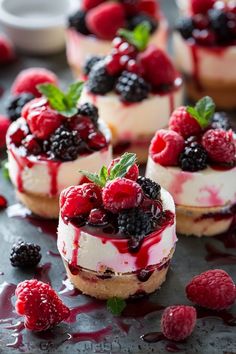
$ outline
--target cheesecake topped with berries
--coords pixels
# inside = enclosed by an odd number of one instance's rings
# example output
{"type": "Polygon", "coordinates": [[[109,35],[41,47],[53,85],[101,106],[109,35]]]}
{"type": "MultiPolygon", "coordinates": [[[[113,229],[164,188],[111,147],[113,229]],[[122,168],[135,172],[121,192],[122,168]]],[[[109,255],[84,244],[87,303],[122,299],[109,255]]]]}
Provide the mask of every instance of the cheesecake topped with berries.
{"type": "Polygon", "coordinates": [[[113,40],[113,48],[109,55],[102,57],[93,57],[86,63],[84,73],[87,77],[87,81],[82,92],[81,101],[89,101],[97,105],[102,118],[108,125],[112,132],[112,140],[115,155],[127,151],[136,152],[139,162],[145,162],[147,158],[147,152],[148,146],[153,135],[157,129],[167,126],[169,116],[176,106],[181,105],[182,99],[182,80],[179,73],[177,72],[168,56],[160,49],[152,45],[148,45],[150,27],[144,22],[132,31],[121,29],[118,36],[113,40]]]}
{"type": "Polygon", "coordinates": [[[135,162],[135,154],[127,153],[112,161],[108,168],[103,166],[97,175],[82,171],[91,182],[77,186],[73,186],[62,191],[60,199],[60,212],[58,232],[58,248],[65,265],[69,279],[83,293],[102,299],[114,297],[127,298],[134,295],[150,293],[158,289],[165,279],[169,264],[174,252],[176,240],[175,225],[175,207],[171,195],[156,183],[147,178],[139,176],[139,169],[135,162]]]}
{"type": "Polygon", "coordinates": [[[80,9],[70,16],[68,22],[68,28],[66,33],[67,53],[67,59],[74,72],[77,77],[81,75],[81,70],[84,65],[86,60],[92,56],[103,55],[109,54],[112,45],[112,41],[116,35],[117,30],[122,27],[132,30],[139,24],[144,21],[148,23],[151,29],[151,42],[162,49],[166,49],[168,36],[168,25],[167,21],[161,12],[157,1],[153,0],[138,0],[130,1],[128,0],[112,1],[107,2],[102,0],[82,0],[80,9]]]}
{"type": "Polygon", "coordinates": [[[150,145],[146,176],[163,185],[172,195],[176,204],[177,232],[187,235],[206,236],[211,236],[225,232],[234,225],[236,212],[236,186],[235,182],[236,170],[236,145],[235,134],[230,127],[225,113],[214,113],[215,105],[210,97],[204,97],[193,107],[181,107],[174,111],[170,118],[168,130],[158,130],[150,145]]]}
{"type": "Polygon", "coordinates": [[[231,1],[227,2],[212,0],[190,0],[190,10],[186,16],[180,18],[177,24],[173,40],[177,66],[186,78],[187,92],[190,98],[196,100],[200,99],[203,95],[208,95],[212,97],[218,107],[225,109],[235,109],[236,105],[234,93],[236,89],[236,73],[234,69],[236,58],[236,1],[231,1]]]}
{"type": "Polygon", "coordinates": [[[44,95],[30,101],[24,106],[18,119],[11,124],[7,134],[7,144],[9,163],[9,172],[11,180],[16,189],[18,198],[34,213],[43,217],[54,218],[58,217],[59,209],[59,193],[68,186],[81,183],[84,179],[82,175],[77,173],[79,169],[86,168],[92,172],[96,171],[101,164],[111,161],[110,131],[103,122],[98,119],[98,109],[90,103],[85,103],[77,107],[77,102],[80,96],[82,88],[82,83],[78,82],[71,85],[67,93],[63,93],[60,89],[52,84],[39,85],[38,90],[44,95]]]}

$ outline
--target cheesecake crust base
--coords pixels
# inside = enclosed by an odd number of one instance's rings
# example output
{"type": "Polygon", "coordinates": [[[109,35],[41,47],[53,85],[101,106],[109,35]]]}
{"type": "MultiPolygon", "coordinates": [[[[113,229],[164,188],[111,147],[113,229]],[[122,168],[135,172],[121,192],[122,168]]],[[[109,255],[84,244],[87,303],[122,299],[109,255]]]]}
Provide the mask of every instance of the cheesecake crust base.
{"type": "Polygon", "coordinates": [[[41,217],[51,219],[57,219],[59,215],[59,197],[52,197],[42,196],[34,194],[22,192],[17,191],[16,194],[17,198],[33,213],[41,217]]]}

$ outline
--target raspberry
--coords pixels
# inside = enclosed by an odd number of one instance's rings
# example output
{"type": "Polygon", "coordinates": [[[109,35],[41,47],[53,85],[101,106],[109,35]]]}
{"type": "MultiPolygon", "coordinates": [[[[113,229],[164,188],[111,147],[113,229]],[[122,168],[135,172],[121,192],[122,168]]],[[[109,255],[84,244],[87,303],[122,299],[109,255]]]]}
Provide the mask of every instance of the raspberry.
{"type": "Polygon", "coordinates": [[[38,142],[33,135],[27,135],[25,139],[22,141],[22,145],[26,148],[27,152],[31,154],[36,155],[40,154],[42,152],[40,144],[38,142]]]}
{"type": "Polygon", "coordinates": [[[41,95],[37,88],[37,85],[45,83],[51,83],[56,85],[58,84],[58,80],[55,74],[52,72],[46,69],[42,68],[30,68],[28,69],[22,70],[17,76],[12,86],[11,91],[13,95],[16,95],[24,92],[31,93],[36,97],[40,97],[41,95]]]}
{"type": "Polygon", "coordinates": [[[212,8],[216,0],[191,0],[191,9],[193,14],[205,14],[209,11],[208,10],[212,8]]]}
{"type": "Polygon", "coordinates": [[[21,268],[33,267],[37,265],[40,261],[41,259],[41,255],[40,250],[41,250],[40,246],[32,243],[27,243],[23,241],[19,241],[18,243],[13,245],[10,256],[10,261],[13,267],[23,267],[21,268]]]}
{"type": "Polygon", "coordinates": [[[86,23],[89,30],[99,38],[107,40],[113,39],[117,32],[119,28],[124,27],[125,23],[125,15],[123,6],[119,3],[111,2],[105,2],[90,10],[87,15],[86,19],[86,23]]]}
{"type": "Polygon", "coordinates": [[[150,87],[148,83],[141,77],[134,73],[131,73],[127,71],[123,71],[121,75],[118,79],[116,85],[116,91],[120,94],[121,98],[122,101],[131,102],[139,102],[147,98],[150,91],[150,87]]]}
{"type": "Polygon", "coordinates": [[[24,323],[26,328],[33,331],[44,331],[58,324],[69,316],[70,312],[69,308],[65,306],[56,293],[49,285],[37,280],[33,279],[34,280],[27,280],[18,284],[16,291],[17,300],[15,306],[16,312],[20,315],[25,317],[24,323]]]}
{"type": "Polygon", "coordinates": [[[161,129],[157,132],[152,140],[150,145],[149,152],[155,162],[160,164],[164,166],[170,166],[177,165],[179,156],[182,151],[183,151],[184,147],[184,141],[183,137],[174,131],[161,129]]]}
{"type": "Polygon", "coordinates": [[[148,178],[140,176],[139,176],[137,180],[137,182],[141,187],[145,195],[149,198],[155,200],[155,199],[159,199],[160,197],[161,186],[157,183],[148,178]]]}
{"type": "MultiPolygon", "coordinates": [[[[131,180],[136,181],[139,175],[139,169],[137,164],[135,164],[131,166],[128,171],[124,177],[131,180]]],[[[113,166],[119,162],[120,160],[120,158],[116,158],[115,160],[114,158],[108,167],[108,174],[109,174],[113,166]]]]}
{"type": "Polygon", "coordinates": [[[231,277],[224,271],[220,269],[215,269],[204,272],[199,275],[195,276],[186,287],[186,294],[189,300],[195,303],[200,306],[215,310],[221,310],[226,309],[233,305],[235,301],[236,297],[236,288],[234,283],[231,277]]]}
{"type": "Polygon", "coordinates": [[[105,63],[102,59],[101,61],[97,62],[92,68],[88,77],[87,86],[89,91],[90,91],[95,94],[99,94],[103,95],[111,91],[112,91],[113,88],[115,84],[115,78],[112,76],[108,74],[105,63]]]}
{"type": "Polygon", "coordinates": [[[159,3],[154,0],[142,0],[138,2],[138,8],[139,12],[148,14],[153,17],[157,18],[159,14],[159,3]]]}
{"type": "Polygon", "coordinates": [[[78,11],[69,17],[68,21],[69,27],[71,27],[75,29],[78,32],[84,35],[89,35],[90,33],[89,29],[87,28],[86,21],[87,12],[83,10],[78,10],[78,11]]]}
{"type": "Polygon", "coordinates": [[[93,123],[89,117],[76,115],[76,116],[70,119],[69,125],[71,129],[77,131],[78,134],[80,138],[84,139],[82,140],[87,140],[88,136],[95,131],[95,128],[93,123]]]}
{"type": "Polygon", "coordinates": [[[9,125],[10,127],[10,122],[8,118],[2,115],[0,115],[0,148],[4,147],[5,145],[6,135],[9,125]]]}
{"type": "Polygon", "coordinates": [[[169,128],[174,131],[186,138],[192,135],[196,135],[201,132],[201,127],[197,121],[197,120],[192,117],[186,110],[186,107],[180,107],[174,111],[171,116],[169,122],[169,128]]]}
{"type": "Polygon", "coordinates": [[[102,201],[101,196],[101,192],[100,188],[92,183],[87,183],[77,186],[73,186],[66,189],[61,193],[60,202],[61,209],[61,213],[62,217],[67,218],[71,218],[82,215],[87,214],[94,208],[99,207],[102,201]]]}
{"type": "Polygon", "coordinates": [[[203,136],[202,140],[202,144],[206,150],[211,160],[215,162],[229,164],[235,164],[236,160],[236,141],[233,135],[233,131],[231,130],[226,131],[222,129],[209,129],[203,136]]]}
{"type": "Polygon", "coordinates": [[[196,312],[195,307],[182,305],[174,306],[167,307],[163,313],[161,320],[161,328],[164,335],[167,339],[176,341],[180,341],[186,339],[192,333],[196,323],[196,312]]]}
{"type": "Polygon", "coordinates": [[[103,0],[83,0],[82,3],[82,8],[86,10],[87,11],[99,5],[105,1],[103,0]]]}
{"type": "Polygon", "coordinates": [[[21,117],[21,113],[22,109],[25,105],[27,103],[35,98],[35,96],[30,93],[21,93],[21,94],[11,97],[7,104],[6,110],[7,108],[7,113],[12,122],[13,121],[14,121],[20,117],[21,117]]]}
{"type": "Polygon", "coordinates": [[[108,210],[114,213],[120,212],[122,210],[132,208],[139,206],[142,200],[143,196],[142,190],[140,186],[135,182],[128,179],[122,178],[117,178],[106,185],[106,186],[103,190],[102,196],[104,207],[108,210]]]}
{"type": "Polygon", "coordinates": [[[1,35],[0,36],[0,65],[3,64],[10,62],[14,59],[15,56],[14,51],[11,44],[7,38],[5,36],[1,35]]]}
{"type": "Polygon", "coordinates": [[[7,206],[8,205],[7,200],[4,196],[0,195],[0,210],[5,209],[7,206]]]}

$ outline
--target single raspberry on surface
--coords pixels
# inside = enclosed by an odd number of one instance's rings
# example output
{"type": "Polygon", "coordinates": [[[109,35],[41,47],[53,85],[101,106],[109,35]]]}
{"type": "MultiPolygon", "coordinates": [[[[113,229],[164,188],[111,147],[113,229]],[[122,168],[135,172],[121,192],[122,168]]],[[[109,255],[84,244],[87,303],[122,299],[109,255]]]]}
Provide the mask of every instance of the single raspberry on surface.
{"type": "Polygon", "coordinates": [[[182,305],[174,306],[167,307],[163,313],[161,320],[161,328],[164,335],[167,339],[176,341],[180,341],[190,336],[194,329],[196,322],[196,312],[195,307],[182,305]]]}
{"type": "MultiPolygon", "coordinates": [[[[124,177],[131,180],[136,181],[139,175],[139,169],[137,164],[133,164],[129,169],[125,176],[124,177]]],[[[108,174],[109,174],[112,168],[115,165],[120,161],[120,158],[116,158],[115,160],[114,158],[108,167],[108,174]]]]}
{"type": "Polygon", "coordinates": [[[214,162],[229,164],[235,164],[236,160],[236,141],[233,134],[233,131],[231,130],[226,131],[222,129],[209,129],[203,136],[202,140],[202,144],[207,152],[211,160],[214,162]]]}
{"type": "Polygon", "coordinates": [[[192,135],[196,135],[202,131],[201,127],[195,118],[194,118],[187,112],[186,107],[182,106],[182,107],[177,108],[172,114],[169,121],[169,128],[174,131],[175,131],[181,135],[185,138],[186,138],[192,135]]]}
{"type": "Polygon", "coordinates": [[[103,0],[82,0],[82,7],[83,9],[88,11],[89,10],[99,5],[105,1],[103,0]]]}
{"type": "Polygon", "coordinates": [[[0,115],[0,148],[4,147],[5,145],[6,135],[8,128],[9,127],[11,122],[10,121],[8,118],[2,115],[0,115]]]}
{"type": "Polygon", "coordinates": [[[221,310],[226,309],[233,305],[235,301],[236,297],[236,288],[232,278],[224,271],[220,269],[215,269],[204,272],[199,275],[195,276],[186,287],[185,291],[187,296],[189,300],[195,303],[200,306],[215,310],[221,310]]]}
{"type": "Polygon", "coordinates": [[[216,1],[217,0],[191,0],[191,9],[193,14],[205,14],[207,13],[209,9],[211,9],[216,1]]]}
{"type": "Polygon", "coordinates": [[[113,39],[117,32],[119,28],[124,27],[125,21],[125,14],[123,6],[119,3],[113,2],[105,2],[90,10],[87,15],[86,19],[86,23],[89,30],[99,38],[107,40],[113,39]]]}
{"type": "Polygon", "coordinates": [[[40,97],[41,95],[37,88],[37,85],[45,83],[51,83],[56,85],[58,84],[58,80],[56,76],[52,71],[42,68],[31,68],[23,70],[17,75],[17,76],[12,86],[11,91],[12,94],[15,95],[25,92],[31,93],[36,97],[40,97]]]}
{"type": "Polygon", "coordinates": [[[15,54],[12,46],[9,40],[4,36],[0,34],[0,65],[3,64],[5,64],[12,61],[15,57],[15,54]]]}
{"type": "Polygon", "coordinates": [[[117,213],[122,210],[132,208],[139,206],[143,198],[142,188],[135,182],[125,178],[117,178],[106,185],[106,186],[103,190],[102,196],[104,208],[114,213],[117,213]]]}
{"type": "Polygon", "coordinates": [[[170,166],[177,165],[180,153],[184,150],[184,141],[183,137],[174,131],[162,129],[157,131],[153,139],[152,139],[149,151],[154,161],[164,166],[170,166]]]}
{"type": "Polygon", "coordinates": [[[15,308],[17,313],[25,318],[24,323],[26,328],[33,331],[44,331],[48,329],[53,327],[58,324],[69,316],[70,312],[69,308],[65,306],[54,290],[49,285],[35,279],[31,280],[27,280],[20,283],[18,285],[15,293],[17,297],[15,308]]]}

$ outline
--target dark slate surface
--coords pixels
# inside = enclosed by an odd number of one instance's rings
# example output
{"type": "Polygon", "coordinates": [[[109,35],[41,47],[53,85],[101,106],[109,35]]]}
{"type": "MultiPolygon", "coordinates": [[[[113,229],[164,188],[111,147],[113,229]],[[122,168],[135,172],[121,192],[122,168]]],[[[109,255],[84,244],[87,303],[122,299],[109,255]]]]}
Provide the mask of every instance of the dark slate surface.
{"type": "MultiPolygon", "coordinates": [[[[158,353],[171,352],[179,350],[183,353],[236,354],[235,331],[230,314],[235,313],[235,308],[219,314],[199,312],[199,318],[193,335],[185,342],[175,345],[167,341],[150,344],[144,343],[139,337],[146,333],[160,330],[159,321],[162,313],[161,308],[168,305],[189,303],[184,294],[185,285],[193,275],[210,268],[221,268],[229,272],[231,276],[235,275],[235,235],[229,235],[224,243],[214,238],[208,239],[201,239],[180,237],[167,279],[159,292],[146,299],[133,301],[129,304],[125,314],[119,318],[115,318],[106,311],[104,303],[95,301],[81,295],[74,296],[73,291],[66,290],[62,283],[65,278],[64,267],[57,253],[55,234],[56,224],[51,222],[42,222],[36,219],[26,217],[24,208],[17,204],[11,184],[0,176],[0,194],[6,195],[10,206],[7,210],[0,212],[0,242],[1,247],[0,270],[0,353],[69,353],[158,353]],[[63,323],[52,331],[40,335],[31,333],[22,328],[21,319],[16,316],[13,309],[15,284],[19,282],[33,277],[51,282],[54,288],[59,291],[66,304],[72,308],[75,315],[69,323],[63,323]],[[29,241],[34,241],[41,245],[43,256],[39,268],[34,272],[26,272],[12,268],[9,263],[9,254],[12,244],[20,238],[29,241]],[[86,308],[81,306],[87,304],[86,308]]],[[[20,56],[17,62],[5,68],[0,70],[0,87],[4,88],[5,92],[0,101],[0,113],[4,113],[4,102],[8,94],[8,90],[17,72],[22,69],[33,66],[43,66],[53,70],[59,75],[63,86],[71,80],[71,75],[66,63],[65,54],[60,54],[44,58],[38,58],[26,56],[20,56]]],[[[177,15],[174,0],[162,0],[163,5],[172,24],[177,15]]]]}

